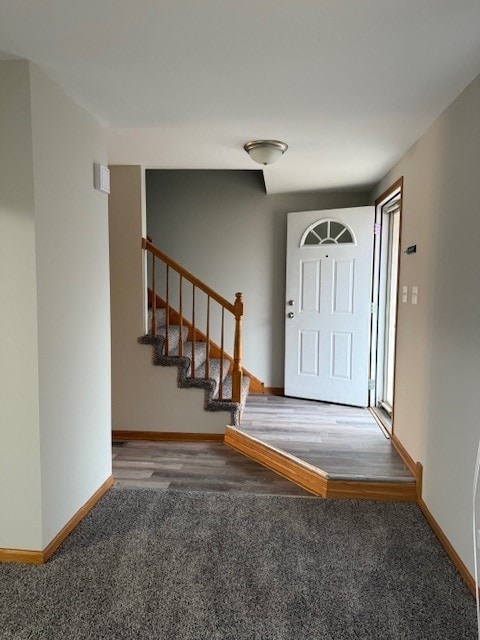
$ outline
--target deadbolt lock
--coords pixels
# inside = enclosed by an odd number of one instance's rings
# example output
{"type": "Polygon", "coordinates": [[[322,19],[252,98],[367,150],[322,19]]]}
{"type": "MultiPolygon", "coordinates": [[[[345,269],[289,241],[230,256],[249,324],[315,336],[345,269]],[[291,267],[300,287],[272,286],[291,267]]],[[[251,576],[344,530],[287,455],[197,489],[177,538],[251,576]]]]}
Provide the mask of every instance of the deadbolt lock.
{"type": "Polygon", "coordinates": [[[289,300],[288,303],[289,306],[294,306],[295,302],[294,300],[289,300]]]}

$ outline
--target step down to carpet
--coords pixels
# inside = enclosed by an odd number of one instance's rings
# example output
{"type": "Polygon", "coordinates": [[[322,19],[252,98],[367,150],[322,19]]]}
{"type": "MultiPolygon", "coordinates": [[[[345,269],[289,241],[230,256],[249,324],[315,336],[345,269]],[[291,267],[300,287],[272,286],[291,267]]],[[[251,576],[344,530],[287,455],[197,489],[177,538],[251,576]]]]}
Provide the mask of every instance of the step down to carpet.
{"type": "Polygon", "coordinates": [[[259,440],[244,432],[239,428],[230,425],[225,432],[224,443],[229,446],[282,476],[288,479],[317,496],[331,498],[397,501],[410,501],[415,502],[417,497],[415,478],[401,481],[353,480],[338,478],[332,478],[328,473],[305,462],[296,457],[259,440]]]}

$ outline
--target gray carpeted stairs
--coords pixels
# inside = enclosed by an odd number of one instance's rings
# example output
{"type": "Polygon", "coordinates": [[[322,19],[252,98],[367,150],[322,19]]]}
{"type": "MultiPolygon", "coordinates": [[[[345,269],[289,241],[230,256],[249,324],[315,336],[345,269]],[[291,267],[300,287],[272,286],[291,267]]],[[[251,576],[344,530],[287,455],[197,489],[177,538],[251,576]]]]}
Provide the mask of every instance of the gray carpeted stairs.
{"type": "MultiPolygon", "coordinates": [[[[188,340],[188,328],[183,325],[180,337],[180,326],[170,324],[167,333],[165,309],[156,309],[156,335],[146,335],[139,338],[138,343],[146,345],[151,345],[153,349],[152,364],[156,366],[177,366],[178,370],[177,383],[180,388],[202,388],[205,392],[204,407],[205,411],[226,411],[230,413],[231,425],[239,424],[241,412],[244,406],[248,393],[250,381],[249,377],[243,376],[242,384],[241,403],[232,402],[232,377],[228,374],[230,363],[229,358],[224,358],[222,370],[220,358],[209,358],[209,378],[205,380],[207,346],[205,342],[195,342],[194,352],[195,376],[192,378],[192,355],[193,343],[188,340]],[[183,344],[183,355],[179,357],[179,349],[180,339],[183,344]],[[222,399],[219,399],[220,383],[222,373],[222,399]],[[168,357],[166,353],[167,336],[168,338],[168,357]]],[[[148,326],[151,328],[152,310],[149,309],[148,326]]]]}

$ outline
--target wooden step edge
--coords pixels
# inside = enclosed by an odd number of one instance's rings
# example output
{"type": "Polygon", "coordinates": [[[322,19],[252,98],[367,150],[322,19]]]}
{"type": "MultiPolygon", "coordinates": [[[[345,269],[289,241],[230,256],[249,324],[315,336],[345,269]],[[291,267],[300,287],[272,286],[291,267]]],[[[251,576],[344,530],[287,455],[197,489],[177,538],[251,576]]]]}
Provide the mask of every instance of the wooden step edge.
{"type": "Polygon", "coordinates": [[[326,498],[339,499],[358,499],[388,501],[411,502],[417,502],[416,486],[415,482],[407,483],[403,482],[369,481],[355,481],[329,480],[327,490],[326,498]]]}
{"type": "MultiPolygon", "coordinates": [[[[260,380],[244,367],[242,367],[243,375],[250,377],[250,393],[257,394],[264,394],[264,383],[260,380]]],[[[175,325],[180,323],[180,315],[177,310],[170,306],[169,311],[169,323],[175,325]]],[[[219,358],[221,353],[220,346],[216,344],[213,340],[210,340],[210,356],[219,358]]],[[[188,339],[192,341],[193,333],[193,326],[185,317],[181,323],[188,328],[188,339]]],[[[195,330],[195,340],[206,342],[207,339],[205,334],[197,328],[195,330]]],[[[156,308],[166,309],[166,302],[160,296],[156,295],[156,308]]],[[[224,351],[224,357],[230,361],[230,369],[229,374],[233,368],[233,357],[224,351]]],[[[152,293],[149,288],[148,295],[149,306],[151,303],[152,293]]]]}
{"type": "Polygon", "coordinates": [[[225,432],[224,443],[246,456],[256,461],[317,496],[325,498],[344,499],[358,499],[396,501],[416,501],[416,482],[407,483],[337,480],[329,478],[327,473],[295,457],[265,443],[243,432],[236,427],[228,426],[225,432]]]}
{"type": "Polygon", "coordinates": [[[314,468],[309,469],[304,465],[272,447],[269,446],[250,436],[233,426],[227,426],[224,438],[224,444],[236,450],[246,456],[252,459],[298,485],[307,491],[317,496],[325,497],[326,492],[327,480],[319,471],[314,468]]]}

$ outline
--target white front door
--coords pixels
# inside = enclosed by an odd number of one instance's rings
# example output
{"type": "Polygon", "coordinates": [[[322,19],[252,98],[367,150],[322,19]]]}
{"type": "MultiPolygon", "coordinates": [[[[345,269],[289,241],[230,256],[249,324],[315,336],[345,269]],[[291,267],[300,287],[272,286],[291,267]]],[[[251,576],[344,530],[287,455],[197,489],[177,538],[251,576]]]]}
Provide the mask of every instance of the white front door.
{"type": "Polygon", "coordinates": [[[359,406],[368,406],[369,351],[371,312],[371,285],[374,220],[374,207],[289,213],[287,220],[286,321],[285,340],[285,395],[359,406]]]}

